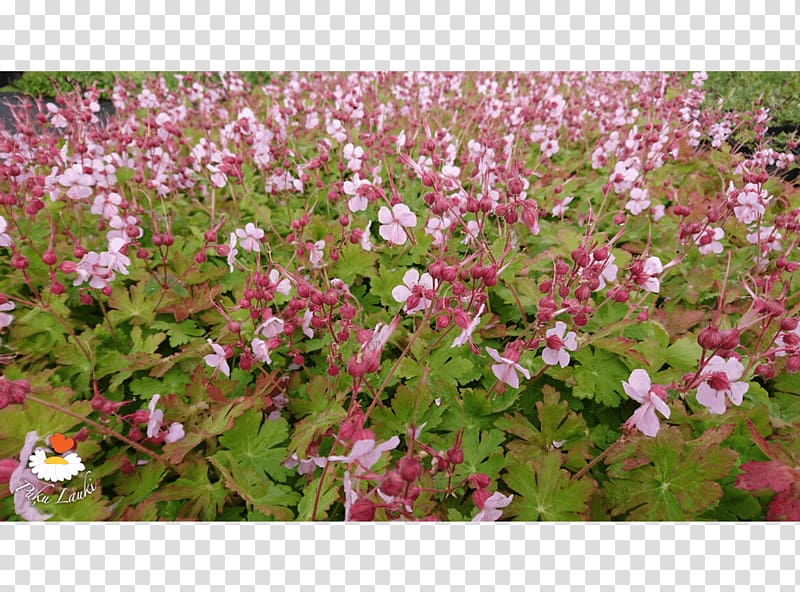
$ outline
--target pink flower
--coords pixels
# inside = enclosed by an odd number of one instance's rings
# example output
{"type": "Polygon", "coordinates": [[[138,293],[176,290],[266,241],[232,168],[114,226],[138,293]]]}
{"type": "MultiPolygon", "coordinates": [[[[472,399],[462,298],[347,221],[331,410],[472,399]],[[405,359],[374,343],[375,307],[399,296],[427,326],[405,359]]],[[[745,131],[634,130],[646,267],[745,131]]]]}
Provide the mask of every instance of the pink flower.
{"type": "Polygon", "coordinates": [[[5,231],[8,229],[7,222],[3,216],[0,216],[0,247],[10,247],[13,245],[13,241],[9,235],[5,231]]]}
{"type": "Polygon", "coordinates": [[[229,266],[230,272],[233,273],[234,269],[235,257],[239,251],[236,248],[237,243],[236,234],[232,232],[230,235],[229,248],[227,258],[227,262],[229,266]]]}
{"type": "Polygon", "coordinates": [[[341,121],[337,119],[333,119],[330,123],[327,124],[326,129],[327,133],[334,139],[338,142],[343,142],[347,137],[344,127],[341,121]]]}
{"type": "Polygon", "coordinates": [[[284,327],[284,321],[277,317],[271,316],[262,323],[259,326],[255,331],[268,339],[275,337],[283,333],[284,327]]]}
{"type": "Polygon", "coordinates": [[[215,369],[215,372],[219,371],[229,377],[230,375],[230,369],[226,359],[225,351],[222,346],[213,343],[211,339],[206,339],[215,353],[204,356],[204,360],[207,365],[215,369]]]}
{"type": "MultiPolygon", "coordinates": [[[[795,351],[800,343],[800,322],[793,330],[778,333],[775,339],[774,345],[778,348],[774,353],[776,357],[785,357],[787,354],[785,350],[795,351]]],[[[2,328],[2,316],[0,313],[0,328],[2,328]]]]}
{"type": "Polygon", "coordinates": [[[750,243],[754,245],[760,244],[762,254],[766,254],[769,250],[777,251],[781,250],[780,240],[782,239],[781,233],[776,231],[775,226],[765,226],[758,228],[756,232],[746,234],[746,240],[750,243]]]}
{"type": "Polygon", "coordinates": [[[392,244],[401,245],[405,244],[407,238],[404,227],[415,227],[417,222],[415,214],[411,211],[407,205],[401,203],[393,205],[391,210],[384,206],[381,207],[378,214],[379,221],[381,224],[379,231],[380,236],[392,244]]]}
{"type": "Polygon", "coordinates": [[[404,309],[406,313],[412,314],[418,311],[427,309],[431,302],[430,298],[426,297],[426,293],[430,294],[434,287],[433,283],[433,279],[427,271],[421,275],[417,269],[410,269],[404,274],[403,279],[404,285],[400,285],[393,288],[391,293],[396,302],[405,303],[404,309]]]}
{"type": "Polygon", "coordinates": [[[492,371],[497,379],[514,388],[519,388],[519,379],[517,375],[517,370],[529,381],[530,375],[529,371],[521,366],[513,360],[499,355],[497,350],[490,347],[486,347],[487,353],[498,363],[491,366],[492,371]]]}
{"type": "Polygon", "coordinates": [[[550,329],[546,332],[546,346],[542,354],[543,361],[549,365],[553,365],[557,364],[564,369],[569,363],[570,357],[566,350],[575,351],[577,348],[576,333],[572,331],[564,335],[567,326],[563,321],[557,321],[554,328],[550,329]]]}
{"type": "MultiPolygon", "coordinates": [[[[739,192],[736,198],[738,205],[734,207],[734,213],[737,219],[744,224],[749,224],[757,220],[764,214],[765,210],[764,203],[768,201],[768,193],[764,190],[759,191],[757,185],[749,183],[739,192]]],[[[731,183],[727,193],[732,193],[733,188],[731,183]]]]}
{"type": "Polygon", "coordinates": [[[270,350],[267,342],[259,338],[254,338],[251,343],[251,349],[255,358],[261,361],[271,365],[272,363],[270,355],[270,350]]]}
{"type": "Polygon", "coordinates": [[[296,453],[294,453],[283,463],[286,468],[291,469],[299,465],[298,472],[301,476],[312,472],[317,467],[323,468],[327,463],[328,459],[325,457],[312,456],[308,459],[299,459],[296,453]]]}
{"type": "Polygon", "coordinates": [[[160,394],[154,394],[151,399],[150,403],[147,405],[150,412],[146,433],[147,437],[151,438],[157,435],[163,422],[163,411],[155,408],[160,398],[160,394]]]}
{"type": "Polygon", "coordinates": [[[348,202],[348,208],[353,213],[366,210],[368,205],[368,200],[366,196],[366,189],[370,187],[370,183],[365,179],[361,179],[357,172],[352,179],[343,183],[343,190],[346,195],[353,196],[348,202]]]}
{"type": "Polygon", "coordinates": [[[239,242],[241,247],[246,251],[251,252],[253,251],[260,252],[260,247],[259,242],[264,236],[264,231],[258,228],[252,223],[247,223],[244,229],[236,229],[236,235],[240,240],[239,242]]]}
{"type": "Polygon", "coordinates": [[[363,439],[355,442],[349,454],[344,456],[329,456],[327,460],[333,462],[343,462],[357,465],[356,476],[370,469],[380,458],[383,452],[394,449],[399,445],[400,441],[398,436],[394,436],[382,444],[376,445],[375,439],[363,439]]]}
{"type": "Polygon", "coordinates": [[[348,168],[352,171],[356,171],[360,170],[364,153],[363,147],[355,147],[351,142],[345,145],[343,153],[345,158],[348,162],[348,168]]]}
{"type": "Polygon", "coordinates": [[[631,267],[631,275],[634,282],[646,291],[657,294],[660,290],[660,281],[658,276],[663,270],[663,265],[658,257],[652,256],[647,258],[644,262],[636,261],[631,267]]]}
{"type": "Polygon", "coordinates": [[[473,517],[472,522],[495,521],[501,517],[502,511],[498,508],[503,508],[509,505],[513,499],[514,495],[505,496],[499,492],[495,492],[483,502],[483,506],[479,512],[473,517]]]}
{"type": "Polygon", "coordinates": [[[724,231],[720,228],[715,228],[709,227],[703,232],[693,235],[694,242],[699,246],[699,252],[704,255],[706,255],[710,253],[719,254],[723,252],[722,244],[718,242],[724,235],[724,231]]]}
{"type": "Polygon", "coordinates": [[[319,240],[314,243],[310,250],[309,257],[311,263],[313,268],[320,268],[324,266],[323,257],[324,253],[325,241],[323,240],[319,240]]]}
{"type": "Polygon", "coordinates": [[[291,284],[289,280],[285,278],[281,279],[280,273],[277,269],[273,269],[268,273],[268,278],[271,285],[275,286],[275,292],[285,295],[289,295],[291,290],[291,284]]]}
{"type": "Polygon", "coordinates": [[[713,414],[723,414],[726,409],[725,395],[734,405],[739,406],[742,402],[744,393],[748,391],[749,385],[745,382],[736,382],[741,376],[744,370],[742,363],[735,358],[724,359],[715,355],[708,362],[702,373],[704,380],[697,388],[697,401],[708,408],[709,412],[713,414]]]}
{"type": "Polygon", "coordinates": [[[102,216],[107,219],[109,219],[118,214],[118,206],[122,203],[122,199],[120,195],[116,193],[112,193],[108,194],[102,194],[95,197],[90,211],[94,214],[102,216]]]}
{"type": "Polygon", "coordinates": [[[652,213],[652,219],[656,222],[660,220],[665,214],[665,206],[660,204],[652,207],[651,211],[652,213]]]}
{"type": "Polygon", "coordinates": [[[66,195],[72,199],[77,200],[87,198],[92,194],[91,186],[95,185],[95,180],[91,175],[84,173],[82,165],[76,164],[71,167],[58,177],[59,184],[68,188],[66,195]]]}
{"type": "Polygon", "coordinates": [[[630,200],[626,203],[625,208],[629,210],[634,216],[639,214],[650,206],[650,201],[648,198],[648,190],[636,187],[630,190],[630,200]]]}
{"type": "Polygon", "coordinates": [[[165,437],[165,441],[167,444],[176,442],[184,438],[185,434],[184,429],[182,424],[177,422],[173,422],[170,426],[165,437]]]}
{"type": "Polygon", "coordinates": [[[482,303],[476,315],[466,328],[462,329],[461,334],[455,338],[451,345],[451,348],[459,347],[468,341],[471,341],[472,334],[479,324],[480,322],[480,316],[483,312],[485,308],[485,304],[482,303]]]}
{"type": "Polygon", "coordinates": [[[666,390],[660,385],[651,385],[651,380],[647,372],[642,369],[634,369],[631,374],[628,382],[622,381],[623,388],[627,394],[641,405],[623,425],[630,427],[634,426],[647,436],[654,437],[657,433],[660,427],[658,419],[655,413],[656,409],[664,417],[668,419],[670,415],[670,410],[665,401],[666,397],[666,390]]]}
{"type": "Polygon", "coordinates": [[[309,310],[305,310],[303,317],[302,328],[302,332],[310,339],[314,337],[313,329],[311,326],[311,321],[313,317],[313,313],[309,310]]]}
{"type": "Polygon", "coordinates": [[[568,196],[561,200],[557,200],[555,205],[552,209],[551,214],[554,216],[563,217],[565,214],[568,208],[567,206],[574,200],[574,196],[568,196]]]}
{"type": "Polygon", "coordinates": [[[367,251],[371,251],[373,247],[371,240],[370,228],[371,228],[372,221],[368,221],[366,226],[362,233],[360,241],[360,245],[363,250],[367,251]]]}
{"type": "Polygon", "coordinates": [[[13,319],[12,315],[1,311],[9,311],[14,310],[16,304],[12,301],[8,301],[0,304],[0,330],[1,330],[9,326],[13,319]]]}
{"type": "Polygon", "coordinates": [[[52,515],[43,514],[33,507],[31,502],[28,498],[28,493],[39,492],[49,486],[38,479],[28,467],[28,461],[33,452],[34,447],[39,438],[38,434],[34,431],[30,431],[26,435],[25,441],[20,452],[20,463],[12,473],[9,480],[9,488],[14,497],[14,509],[19,516],[28,521],[45,521],[52,515]],[[29,488],[34,487],[33,492],[29,488]]]}

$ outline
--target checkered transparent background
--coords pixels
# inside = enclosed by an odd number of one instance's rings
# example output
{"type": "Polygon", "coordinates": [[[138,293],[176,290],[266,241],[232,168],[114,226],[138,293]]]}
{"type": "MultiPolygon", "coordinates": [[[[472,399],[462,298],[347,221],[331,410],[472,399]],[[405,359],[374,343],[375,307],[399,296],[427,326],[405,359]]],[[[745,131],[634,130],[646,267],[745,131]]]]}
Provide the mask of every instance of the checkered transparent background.
{"type": "Polygon", "coordinates": [[[652,69],[676,70],[798,69],[797,47],[800,39],[797,29],[800,0],[421,0],[227,0],[223,1],[201,0],[4,0],[0,5],[0,63],[6,70],[147,70],[262,70],[449,69],[453,70],[652,69]]]}
{"type": "MultiPolygon", "coordinates": [[[[663,70],[798,69],[800,0],[457,0],[343,0],[292,1],[228,0],[224,2],[171,0],[6,0],[0,3],[0,66],[2,70],[442,70],[659,69],[663,70]]],[[[693,592],[742,589],[789,592],[799,589],[800,546],[796,525],[760,524],[497,524],[493,525],[431,524],[0,524],[0,592],[57,589],[61,592],[135,590],[148,583],[153,590],[177,589],[190,591],[267,588],[271,590],[432,590],[445,585],[454,590],[688,590],[693,592]]]]}
{"type": "Polygon", "coordinates": [[[243,590],[347,591],[355,589],[397,592],[441,589],[487,591],[558,590],[616,592],[658,590],[795,592],[800,582],[800,547],[794,526],[774,524],[502,524],[315,524],[82,524],[68,525],[0,524],[0,592],[23,592],[55,588],[61,591],[132,591],[147,583],[151,590],[223,591],[235,586],[243,590]]]}

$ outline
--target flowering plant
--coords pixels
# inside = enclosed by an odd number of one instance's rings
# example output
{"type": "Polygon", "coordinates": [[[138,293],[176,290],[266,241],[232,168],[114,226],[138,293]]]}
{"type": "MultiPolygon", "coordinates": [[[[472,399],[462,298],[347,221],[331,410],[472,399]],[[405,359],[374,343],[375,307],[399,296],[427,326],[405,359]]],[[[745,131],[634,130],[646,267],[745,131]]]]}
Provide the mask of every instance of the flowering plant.
{"type": "Polygon", "coordinates": [[[121,75],[112,89],[87,88],[16,110],[16,129],[0,132],[0,482],[0,518],[71,520],[695,520],[798,519],[800,307],[796,249],[800,235],[799,191],[783,176],[797,169],[793,140],[784,153],[770,145],[770,113],[759,105],[737,113],[705,100],[705,74],[635,73],[476,74],[442,73],[284,74],[255,89],[235,73],[146,76],[138,84],[121,75]],[[82,463],[99,485],[76,503],[50,505],[20,496],[35,435],[59,432],[80,443],[82,463]],[[101,89],[109,92],[116,112],[103,122],[96,115],[101,89]]]}

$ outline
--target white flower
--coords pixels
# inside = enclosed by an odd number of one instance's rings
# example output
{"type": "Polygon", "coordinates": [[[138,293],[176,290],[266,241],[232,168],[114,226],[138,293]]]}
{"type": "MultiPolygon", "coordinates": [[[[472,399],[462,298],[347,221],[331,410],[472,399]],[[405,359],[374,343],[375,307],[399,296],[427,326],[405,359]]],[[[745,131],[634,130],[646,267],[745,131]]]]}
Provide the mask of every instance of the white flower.
{"type": "Polygon", "coordinates": [[[211,339],[206,339],[215,353],[204,356],[205,363],[216,370],[218,370],[229,377],[230,375],[230,369],[226,359],[225,352],[222,346],[213,343],[211,339]]]}
{"type": "Polygon", "coordinates": [[[482,303],[476,315],[467,327],[463,329],[460,335],[455,338],[451,345],[451,348],[459,347],[471,339],[472,334],[479,324],[480,322],[480,317],[485,308],[485,304],[482,303]]]}
{"type": "Polygon", "coordinates": [[[405,244],[407,237],[404,228],[416,226],[417,221],[415,215],[407,205],[401,203],[393,205],[391,210],[384,206],[381,207],[378,214],[379,221],[381,224],[379,231],[380,236],[392,244],[401,245],[405,244]]]}
{"type": "Polygon", "coordinates": [[[246,251],[251,252],[253,251],[260,252],[260,247],[259,242],[264,236],[264,231],[258,228],[252,223],[247,223],[244,229],[236,229],[236,235],[240,240],[239,242],[241,247],[246,251]]]}
{"type": "Polygon", "coordinates": [[[371,251],[373,247],[371,240],[370,228],[373,221],[369,220],[365,228],[362,233],[360,244],[361,248],[366,251],[371,251]]]}
{"type": "Polygon", "coordinates": [[[472,520],[472,522],[495,521],[501,517],[502,513],[500,509],[509,505],[513,499],[513,495],[506,496],[499,492],[495,492],[484,502],[483,507],[472,520]]]}
{"type": "Polygon", "coordinates": [[[411,314],[418,311],[427,309],[431,303],[430,299],[424,296],[425,290],[433,290],[433,279],[427,271],[421,275],[417,269],[410,269],[403,276],[403,285],[396,286],[391,293],[394,299],[400,303],[406,303],[404,309],[406,313],[411,314]],[[407,302],[413,293],[418,301],[413,307],[409,308],[407,302]]]}
{"type": "Polygon", "coordinates": [[[570,358],[568,351],[575,351],[577,348],[576,333],[571,331],[565,335],[565,331],[567,327],[563,321],[557,321],[554,328],[549,329],[546,333],[546,346],[542,354],[543,361],[549,365],[553,365],[557,364],[563,368],[569,364],[570,358]]]}
{"type": "Polygon", "coordinates": [[[275,292],[285,295],[289,295],[291,290],[291,284],[289,280],[285,278],[280,280],[280,272],[276,269],[272,269],[269,273],[268,278],[271,284],[275,285],[275,292]]]}

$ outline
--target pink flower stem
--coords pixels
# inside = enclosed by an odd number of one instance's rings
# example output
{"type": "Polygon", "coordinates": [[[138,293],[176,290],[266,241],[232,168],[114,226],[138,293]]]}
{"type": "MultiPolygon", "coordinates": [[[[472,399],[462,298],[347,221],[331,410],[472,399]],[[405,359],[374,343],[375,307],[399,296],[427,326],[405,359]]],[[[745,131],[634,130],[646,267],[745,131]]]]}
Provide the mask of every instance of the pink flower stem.
{"type": "Polygon", "coordinates": [[[158,461],[163,463],[169,467],[174,468],[171,462],[168,461],[166,457],[160,456],[154,452],[107,427],[90,419],[54,403],[39,398],[29,394],[25,398],[74,418],[91,426],[106,435],[114,437],[128,445],[158,461]]]}

